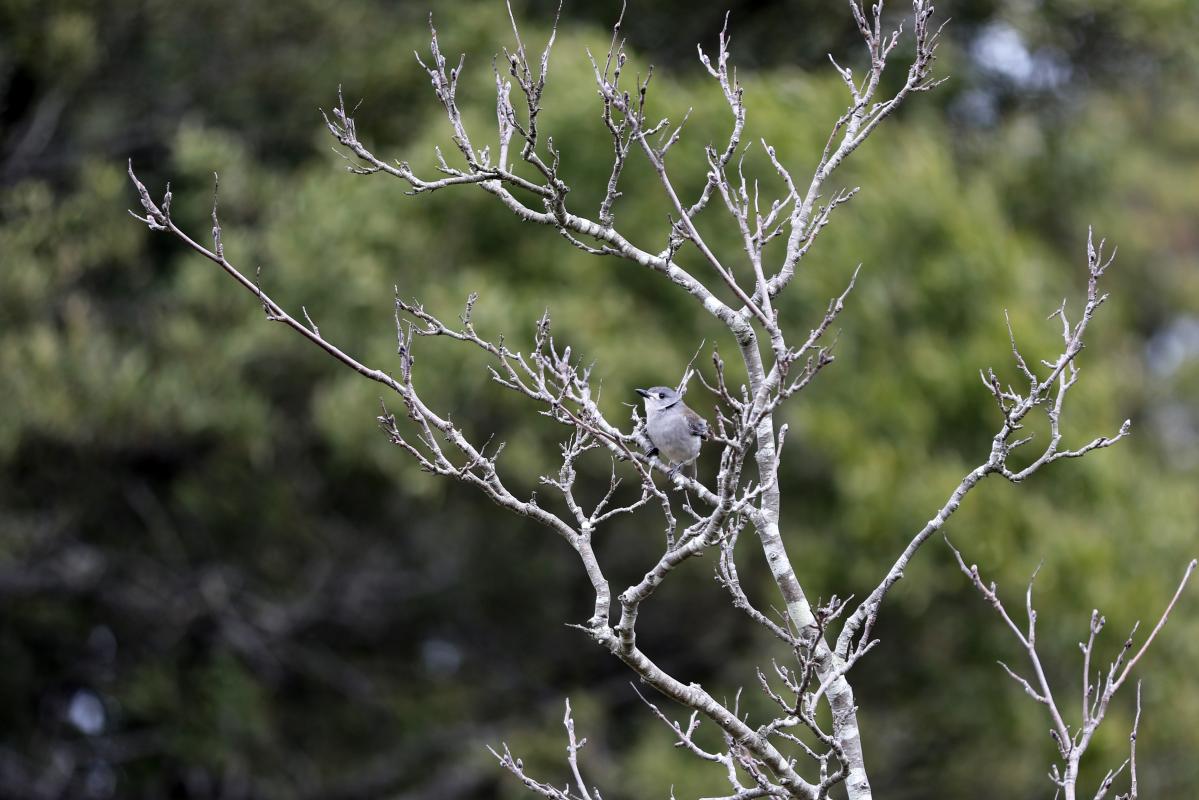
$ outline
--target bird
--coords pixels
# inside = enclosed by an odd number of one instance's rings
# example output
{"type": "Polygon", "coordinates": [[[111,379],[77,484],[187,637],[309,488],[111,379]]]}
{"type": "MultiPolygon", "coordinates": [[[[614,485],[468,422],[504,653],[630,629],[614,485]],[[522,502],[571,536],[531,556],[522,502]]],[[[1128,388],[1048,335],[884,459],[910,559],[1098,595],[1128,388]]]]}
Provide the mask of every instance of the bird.
{"type": "Polygon", "coordinates": [[[681,394],[674,389],[662,385],[648,389],[636,389],[637,393],[643,398],[646,411],[646,431],[653,448],[650,455],[658,455],[671,464],[670,476],[674,476],[682,466],[694,463],[700,452],[702,441],[709,437],[709,424],[698,414],[683,403],[681,394]]]}

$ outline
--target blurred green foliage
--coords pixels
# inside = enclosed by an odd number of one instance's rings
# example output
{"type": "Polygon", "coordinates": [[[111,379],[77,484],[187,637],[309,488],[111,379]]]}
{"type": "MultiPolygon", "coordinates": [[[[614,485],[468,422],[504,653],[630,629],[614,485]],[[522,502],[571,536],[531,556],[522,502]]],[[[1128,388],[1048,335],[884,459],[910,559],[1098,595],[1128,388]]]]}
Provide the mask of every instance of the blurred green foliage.
{"type": "MultiPolygon", "coordinates": [[[[571,695],[590,773],[610,797],[690,796],[717,791],[723,778],[676,749],[627,684],[628,673],[563,625],[589,614],[588,588],[566,548],[460,487],[420,474],[376,429],[379,391],[272,324],[220,272],[128,219],[127,156],[156,192],[170,179],[176,220],[203,236],[217,170],[227,252],[291,310],[305,306],[327,335],[375,366],[394,365],[391,287],[449,318],[477,290],[476,326],[522,346],[547,307],[559,339],[594,361],[607,413],[625,419],[632,386],[672,381],[702,341],[731,355],[731,344],[683,293],[647,272],[575,251],[551,231],[524,227],[481,192],[408,197],[394,180],[346,176],[315,113],[343,84],[371,146],[430,173],[447,128],[411,50],[426,47],[425,7],[414,4],[55,2],[0,1],[0,192],[0,778],[3,797],[518,797],[481,747],[506,739],[544,777],[562,777],[561,697],[571,695]]],[[[1199,479],[1199,101],[1192,2],[972,2],[954,4],[939,67],[954,79],[890,119],[835,180],[863,191],[835,214],[781,305],[793,332],[813,324],[859,262],[864,270],[840,324],[836,362],[790,409],[784,521],[793,556],[812,595],[864,593],[965,472],[985,458],[998,416],[977,372],[988,365],[1013,381],[1004,309],[1026,354],[1053,355],[1058,331],[1044,315],[1082,290],[1086,226],[1121,248],[1067,413],[1067,433],[1080,443],[1133,419],[1134,438],[1081,461],[1058,463],[1021,487],[984,483],[949,524],[950,537],[1015,599],[1038,564],[1042,649],[1060,686],[1078,687],[1077,641],[1094,606],[1108,615],[1108,654],[1134,622],[1157,614],[1198,543],[1199,479]]],[[[883,642],[855,672],[867,752],[881,797],[1049,797],[1044,771],[1053,754],[1043,714],[993,662],[1021,663],[1015,643],[963,580],[940,543],[931,543],[893,594],[876,631],[883,642]]],[[[764,136],[799,174],[812,164],[845,99],[823,55],[858,64],[848,10],[792,0],[733,9],[734,56],[745,66],[751,141],[764,136]]],[[[640,641],[668,670],[730,697],[774,651],[728,607],[705,562],[686,565],[644,611],[640,641]]],[[[626,14],[637,70],[658,64],[650,97],[655,116],[694,112],[671,162],[679,184],[693,194],[705,179],[701,145],[727,135],[727,109],[692,54],[695,40],[712,41],[725,9],[666,2],[626,14]]],[[[1187,797],[1199,791],[1198,613],[1188,597],[1144,664],[1141,784],[1144,796],[1187,797]]],[[[417,341],[420,388],[470,431],[507,441],[501,466],[523,492],[554,462],[558,429],[487,380],[483,360],[457,346],[417,341]]],[[[584,50],[604,52],[616,6],[569,4],[553,59],[544,126],[555,137],[578,209],[594,209],[607,178],[609,153],[584,50]]],[[[462,95],[478,136],[495,126],[490,56],[510,39],[501,4],[442,0],[435,10],[444,48],[468,53],[462,95]]],[[[634,159],[625,175],[617,225],[648,249],[665,241],[667,207],[645,166],[634,159]]],[[[600,554],[615,584],[637,579],[662,545],[648,512],[603,534],[600,554]]],[[[1124,756],[1132,696],[1113,709],[1091,762],[1092,780],[1124,756]]],[[[741,570],[765,605],[774,602],[764,570],[748,545],[741,570]]],[[[737,235],[713,207],[703,220],[714,244],[734,253],[737,235]]],[[[544,2],[519,9],[530,42],[546,34],[544,2]]],[[[608,462],[587,462],[583,483],[606,488],[608,462]]],[[[755,145],[746,169],[774,175],[755,145]]]]}

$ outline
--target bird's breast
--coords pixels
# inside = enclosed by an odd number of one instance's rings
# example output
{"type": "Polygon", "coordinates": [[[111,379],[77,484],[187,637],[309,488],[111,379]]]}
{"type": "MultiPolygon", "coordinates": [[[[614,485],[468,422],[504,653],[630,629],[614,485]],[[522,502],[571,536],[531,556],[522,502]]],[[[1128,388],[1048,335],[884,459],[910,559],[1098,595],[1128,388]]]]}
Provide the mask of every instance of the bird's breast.
{"type": "Polygon", "coordinates": [[[699,454],[701,439],[693,433],[687,420],[682,414],[670,414],[668,415],[656,415],[647,421],[647,433],[654,446],[669,460],[676,463],[687,463],[699,454]]]}

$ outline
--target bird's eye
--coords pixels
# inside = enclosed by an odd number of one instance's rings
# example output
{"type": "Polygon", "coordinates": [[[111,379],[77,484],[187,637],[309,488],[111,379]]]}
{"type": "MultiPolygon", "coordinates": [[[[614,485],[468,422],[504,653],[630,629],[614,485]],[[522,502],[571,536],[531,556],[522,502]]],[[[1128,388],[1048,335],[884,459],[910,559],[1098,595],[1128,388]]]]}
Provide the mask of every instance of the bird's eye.
{"type": "Polygon", "coordinates": [[[658,395],[659,399],[665,399],[666,396],[665,393],[659,392],[658,395]]]}

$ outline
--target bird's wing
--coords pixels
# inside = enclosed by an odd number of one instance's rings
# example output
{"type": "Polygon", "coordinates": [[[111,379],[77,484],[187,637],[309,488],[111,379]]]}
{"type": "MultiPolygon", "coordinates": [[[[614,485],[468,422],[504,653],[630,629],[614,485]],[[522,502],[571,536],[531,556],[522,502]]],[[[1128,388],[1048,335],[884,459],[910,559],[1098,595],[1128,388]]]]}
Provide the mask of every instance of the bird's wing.
{"type": "Polygon", "coordinates": [[[688,407],[685,410],[685,415],[690,433],[703,439],[707,439],[709,435],[709,426],[706,420],[688,407]]]}

